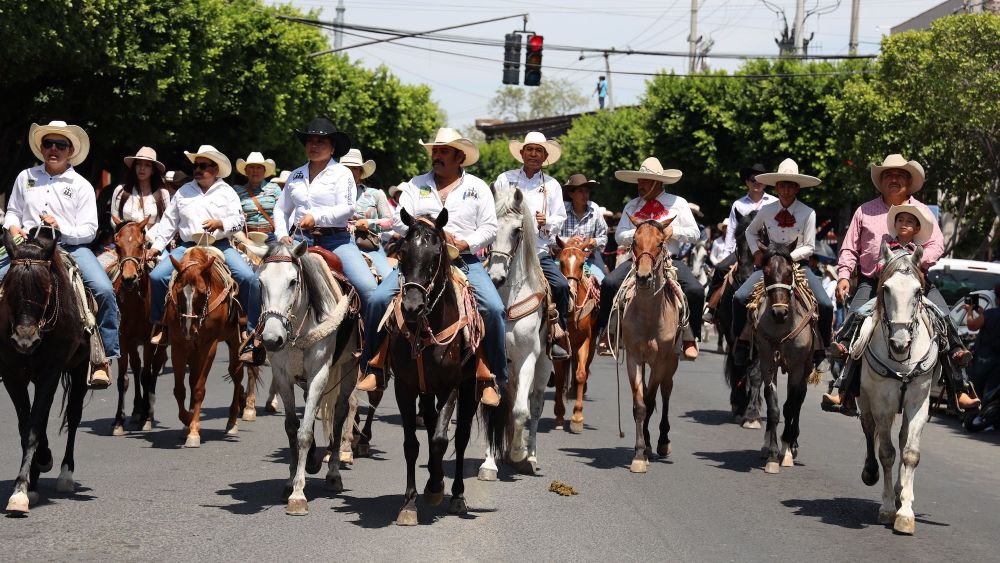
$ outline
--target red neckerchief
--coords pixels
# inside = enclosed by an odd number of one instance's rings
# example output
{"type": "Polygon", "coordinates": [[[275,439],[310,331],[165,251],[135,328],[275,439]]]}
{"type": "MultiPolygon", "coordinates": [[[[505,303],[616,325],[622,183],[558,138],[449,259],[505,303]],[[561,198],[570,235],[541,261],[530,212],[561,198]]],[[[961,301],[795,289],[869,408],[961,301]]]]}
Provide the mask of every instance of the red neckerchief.
{"type": "Polygon", "coordinates": [[[789,212],[787,208],[783,208],[778,214],[776,214],[775,218],[779,227],[786,228],[790,228],[795,226],[796,220],[793,214],[789,212]]]}
{"type": "Polygon", "coordinates": [[[643,221],[650,220],[660,220],[664,218],[668,215],[668,211],[655,197],[654,199],[646,202],[634,215],[635,218],[643,221]]]}

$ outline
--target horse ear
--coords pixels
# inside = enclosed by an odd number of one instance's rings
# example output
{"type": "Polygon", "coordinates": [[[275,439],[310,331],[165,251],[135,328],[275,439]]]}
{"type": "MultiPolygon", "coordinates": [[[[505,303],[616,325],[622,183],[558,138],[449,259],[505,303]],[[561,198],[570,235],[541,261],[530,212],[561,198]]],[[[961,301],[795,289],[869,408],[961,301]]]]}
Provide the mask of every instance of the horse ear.
{"type": "Polygon", "coordinates": [[[915,249],[911,257],[911,260],[914,267],[919,270],[920,269],[922,254],[923,256],[923,247],[918,244],[915,249]]]}
{"type": "Polygon", "coordinates": [[[518,206],[522,203],[523,199],[523,194],[519,188],[515,188],[514,191],[514,195],[513,197],[515,202],[518,206]]]}
{"type": "Polygon", "coordinates": [[[769,251],[769,246],[764,244],[761,240],[758,240],[758,247],[761,251],[765,252],[769,251]]]}
{"type": "Polygon", "coordinates": [[[677,216],[676,215],[672,217],[670,217],[664,221],[660,222],[659,223],[661,230],[662,230],[671,225],[671,223],[675,220],[677,216]]]}
{"type": "Polygon", "coordinates": [[[168,254],[169,259],[171,262],[174,268],[177,272],[180,272],[181,268],[181,264],[174,258],[172,254],[168,254]]]}
{"type": "MultiPolygon", "coordinates": [[[[149,222],[150,218],[150,216],[146,216],[138,225],[140,229],[141,230],[145,230],[145,229],[149,222]]],[[[114,219],[113,215],[112,218],[114,219]]]]}
{"type": "Polygon", "coordinates": [[[588,238],[584,246],[586,247],[584,248],[586,252],[591,252],[595,249],[597,244],[595,239],[593,238],[588,238]]]}
{"type": "Polygon", "coordinates": [[[412,227],[414,223],[413,216],[403,207],[400,212],[400,216],[403,223],[405,225],[408,227],[412,227]]]}
{"type": "Polygon", "coordinates": [[[308,241],[302,240],[292,248],[292,253],[296,258],[300,258],[305,255],[308,249],[308,241]]]}
{"type": "Polygon", "coordinates": [[[213,268],[216,261],[216,255],[211,255],[208,260],[203,267],[201,271],[205,276],[210,276],[213,268]]]}
{"type": "Polygon", "coordinates": [[[116,228],[120,226],[124,221],[113,215],[111,215],[111,218],[113,223],[116,228]]]}
{"type": "Polygon", "coordinates": [[[637,226],[642,222],[638,219],[634,217],[636,216],[630,214],[624,214],[633,225],[637,226]]]}
{"type": "Polygon", "coordinates": [[[562,238],[557,235],[556,238],[556,243],[558,247],[558,248],[563,249],[565,246],[565,242],[562,238]]]}
{"type": "Polygon", "coordinates": [[[443,208],[440,212],[434,222],[436,230],[442,230],[448,221],[448,212],[447,208],[443,208]]]}
{"type": "Polygon", "coordinates": [[[881,246],[880,254],[884,263],[888,263],[888,261],[892,258],[892,254],[886,241],[883,239],[881,246]]]}

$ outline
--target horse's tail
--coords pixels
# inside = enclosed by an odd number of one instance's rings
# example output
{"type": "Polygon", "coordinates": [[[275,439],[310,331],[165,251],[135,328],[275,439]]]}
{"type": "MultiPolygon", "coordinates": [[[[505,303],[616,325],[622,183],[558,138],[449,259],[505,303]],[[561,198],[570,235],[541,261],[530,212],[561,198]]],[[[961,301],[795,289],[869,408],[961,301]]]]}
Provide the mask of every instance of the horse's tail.
{"type": "Polygon", "coordinates": [[[509,384],[498,385],[500,402],[496,407],[482,405],[480,411],[486,433],[487,446],[497,459],[507,459],[509,452],[509,448],[513,438],[513,429],[512,398],[509,384]]]}
{"type": "Polygon", "coordinates": [[[337,370],[332,370],[328,376],[325,388],[321,392],[321,396],[317,406],[316,419],[322,421],[322,428],[325,436],[331,441],[334,435],[334,420],[336,404],[340,394],[337,390],[341,383],[341,379],[337,370]]]}
{"type": "Polygon", "coordinates": [[[60,376],[61,384],[63,390],[63,394],[60,409],[60,415],[62,418],[59,430],[60,435],[68,424],[68,415],[67,408],[71,384],[72,386],[72,375],[70,371],[63,371],[60,376]]]}

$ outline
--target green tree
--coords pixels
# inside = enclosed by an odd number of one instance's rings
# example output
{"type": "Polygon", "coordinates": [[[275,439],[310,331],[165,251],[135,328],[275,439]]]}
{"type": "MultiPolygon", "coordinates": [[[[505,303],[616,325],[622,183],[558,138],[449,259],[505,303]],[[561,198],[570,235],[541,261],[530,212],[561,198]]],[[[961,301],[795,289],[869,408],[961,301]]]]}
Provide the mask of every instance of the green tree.
{"type": "Polygon", "coordinates": [[[489,103],[489,111],[498,118],[513,121],[542,118],[579,112],[586,108],[589,98],[581,93],[573,83],[566,79],[547,79],[538,87],[522,87],[506,85],[499,88],[489,103]]]}

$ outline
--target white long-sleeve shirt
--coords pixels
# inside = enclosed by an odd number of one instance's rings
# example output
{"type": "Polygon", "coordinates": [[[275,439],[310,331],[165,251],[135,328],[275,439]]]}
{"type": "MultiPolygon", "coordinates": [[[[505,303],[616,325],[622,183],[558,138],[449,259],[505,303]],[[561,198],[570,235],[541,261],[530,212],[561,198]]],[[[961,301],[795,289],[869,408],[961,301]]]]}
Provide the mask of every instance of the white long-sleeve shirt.
{"type": "Polygon", "coordinates": [[[746,195],[734,202],[731,207],[731,211],[729,217],[729,226],[727,230],[725,245],[725,257],[736,251],[736,226],[738,222],[737,213],[744,217],[753,211],[758,210],[765,205],[777,201],[776,197],[770,194],[764,193],[759,201],[755,202],[746,195]]]}
{"type": "Polygon", "coordinates": [[[224,228],[208,233],[218,239],[227,237],[232,233],[242,229],[244,221],[240,199],[231,186],[219,178],[208,190],[204,192],[194,179],[178,189],[165,210],[164,215],[148,234],[153,248],[162,251],[177,233],[184,242],[198,241],[195,234],[204,232],[202,225],[206,220],[217,219],[222,221],[224,228]]]}
{"type": "Polygon", "coordinates": [[[794,217],[794,225],[785,227],[779,226],[776,216],[784,209],[778,200],[762,207],[746,230],[745,234],[750,250],[756,252],[759,248],[758,243],[759,239],[758,234],[761,227],[766,227],[769,241],[784,244],[795,242],[797,246],[791,253],[791,257],[795,262],[807,259],[813,254],[815,245],[815,213],[813,209],[796,199],[788,209],[789,213],[794,217]]]}
{"type": "Polygon", "coordinates": [[[709,256],[709,260],[711,264],[715,265],[725,259],[729,254],[725,252],[725,246],[724,237],[720,235],[713,240],[711,247],[711,251],[709,256]]]}
{"type": "Polygon", "coordinates": [[[314,218],[316,227],[324,228],[333,227],[346,228],[348,221],[353,214],[357,190],[353,177],[349,169],[331,159],[327,166],[310,182],[309,177],[309,167],[308,163],[292,171],[274,207],[273,216],[275,227],[275,235],[279,238],[286,237],[304,215],[309,214],[314,218]]]}
{"type": "Polygon", "coordinates": [[[133,189],[122,208],[121,201],[125,197],[124,185],[118,185],[114,190],[111,201],[111,215],[122,220],[138,222],[149,216],[149,226],[155,225],[159,219],[159,210],[157,204],[157,200],[161,201],[165,208],[169,203],[171,197],[168,191],[163,188],[146,196],[141,196],[137,189],[133,189]],[[119,215],[119,209],[123,209],[123,213],[119,215]]]}
{"type": "Polygon", "coordinates": [[[662,192],[655,199],[647,201],[641,197],[631,200],[625,207],[620,221],[615,233],[616,240],[620,246],[624,247],[632,244],[637,225],[632,224],[627,218],[631,216],[640,221],[653,220],[662,222],[671,217],[676,217],[670,225],[673,229],[673,235],[668,243],[668,248],[671,254],[678,254],[680,245],[684,243],[694,244],[699,240],[701,232],[686,200],[679,196],[662,192]]]}
{"type": "Polygon", "coordinates": [[[528,209],[533,213],[545,212],[546,223],[539,228],[536,243],[536,249],[539,254],[548,255],[548,246],[555,243],[555,236],[560,232],[567,217],[560,183],[553,178],[540,171],[529,179],[522,168],[515,170],[511,170],[501,173],[493,184],[497,194],[505,190],[516,189],[521,190],[528,209]]]}
{"type": "Polygon", "coordinates": [[[60,242],[70,245],[88,244],[95,238],[98,226],[98,219],[95,190],[91,184],[71,167],[61,174],[53,176],[48,174],[43,164],[22,171],[15,180],[3,225],[7,229],[16,226],[26,231],[41,225],[41,215],[52,215],[56,220],[61,233],[60,242]]]}
{"type": "Polygon", "coordinates": [[[394,229],[401,234],[405,234],[408,228],[402,223],[400,209],[404,209],[413,216],[427,215],[435,219],[443,208],[448,209],[448,221],[444,230],[469,244],[471,253],[475,253],[495,240],[498,230],[498,224],[494,198],[489,186],[479,178],[463,171],[459,184],[450,191],[443,205],[439,196],[433,171],[413,178],[403,186],[400,194],[394,229]]]}

